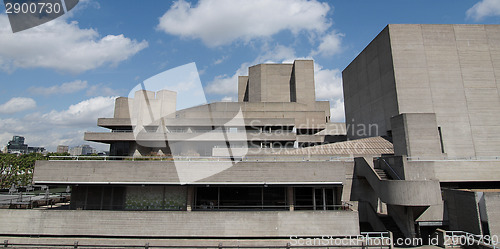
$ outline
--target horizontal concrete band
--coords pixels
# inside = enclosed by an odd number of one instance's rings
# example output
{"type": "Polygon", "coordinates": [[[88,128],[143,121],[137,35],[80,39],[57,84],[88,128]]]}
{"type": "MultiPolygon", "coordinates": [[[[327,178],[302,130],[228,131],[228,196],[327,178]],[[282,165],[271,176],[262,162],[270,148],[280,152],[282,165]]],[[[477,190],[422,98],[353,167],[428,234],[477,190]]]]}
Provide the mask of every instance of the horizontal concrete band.
{"type": "Polygon", "coordinates": [[[0,219],[3,223],[0,227],[0,235],[24,235],[95,236],[151,237],[278,237],[301,236],[336,236],[359,235],[358,215],[357,211],[286,211],[218,212],[214,211],[200,212],[170,211],[102,211],[74,210],[70,211],[40,210],[15,210],[5,209],[0,211],[0,219]]]}
{"type": "Polygon", "coordinates": [[[65,184],[63,183],[72,184],[81,184],[104,185],[110,184],[121,185],[343,185],[343,182],[180,182],[177,184],[170,182],[80,182],[76,181],[72,182],[50,181],[36,181],[36,184],[65,184]]]}
{"type": "Polygon", "coordinates": [[[272,184],[336,184],[345,183],[345,167],[353,162],[330,161],[320,162],[241,162],[237,163],[227,162],[181,162],[159,161],[36,161],[34,173],[34,184],[66,184],[71,183],[80,184],[111,183],[116,184],[120,183],[133,184],[143,183],[152,184],[272,184]]]}

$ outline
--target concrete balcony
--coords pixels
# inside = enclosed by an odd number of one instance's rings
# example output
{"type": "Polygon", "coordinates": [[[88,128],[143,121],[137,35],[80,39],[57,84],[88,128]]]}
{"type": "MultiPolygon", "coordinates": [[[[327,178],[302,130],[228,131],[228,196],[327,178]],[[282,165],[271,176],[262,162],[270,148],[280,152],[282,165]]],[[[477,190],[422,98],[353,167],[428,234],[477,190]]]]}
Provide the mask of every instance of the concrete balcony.
{"type": "Polygon", "coordinates": [[[121,184],[132,185],[143,184],[158,185],[173,184],[177,185],[192,184],[285,184],[321,184],[340,185],[345,182],[345,169],[353,162],[335,161],[295,161],[279,162],[259,161],[247,162],[217,161],[213,160],[199,161],[129,161],[125,160],[107,161],[80,161],[63,160],[59,161],[36,161],[33,179],[35,184],[61,184],[65,185],[78,184],[121,184]]]}
{"type": "Polygon", "coordinates": [[[84,140],[88,141],[101,142],[105,143],[121,141],[149,141],[153,142],[170,141],[179,141],[186,142],[191,141],[195,142],[208,141],[223,141],[221,142],[229,141],[234,142],[239,141],[243,142],[250,141],[295,141],[297,137],[296,133],[286,132],[229,132],[225,133],[219,132],[208,132],[202,133],[190,132],[192,133],[184,132],[179,132],[161,133],[157,132],[145,133],[139,133],[135,134],[132,132],[125,132],[86,132],[84,135],[84,140]]]}
{"type": "MultiPolygon", "coordinates": [[[[295,118],[247,118],[243,119],[217,118],[210,119],[208,118],[164,118],[162,122],[168,126],[182,126],[186,127],[205,126],[212,126],[210,125],[219,126],[253,126],[257,127],[266,126],[295,126],[295,118]]],[[[103,127],[109,128],[124,127],[132,127],[136,122],[128,118],[99,118],[97,125],[103,127]]],[[[161,123],[157,120],[151,124],[159,125],[161,123]]]]}
{"type": "Polygon", "coordinates": [[[55,236],[76,236],[83,237],[87,236],[140,237],[189,237],[193,238],[226,237],[287,237],[293,236],[310,237],[359,235],[358,215],[357,211],[246,211],[234,212],[230,211],[218,212],[207,212],[165,211],[159,212],[149,211],[100,211],[78,210],[23,210],[1,209],[0,214],[0,219],[3,223],[0,227],[0,235],[55,236]]]}

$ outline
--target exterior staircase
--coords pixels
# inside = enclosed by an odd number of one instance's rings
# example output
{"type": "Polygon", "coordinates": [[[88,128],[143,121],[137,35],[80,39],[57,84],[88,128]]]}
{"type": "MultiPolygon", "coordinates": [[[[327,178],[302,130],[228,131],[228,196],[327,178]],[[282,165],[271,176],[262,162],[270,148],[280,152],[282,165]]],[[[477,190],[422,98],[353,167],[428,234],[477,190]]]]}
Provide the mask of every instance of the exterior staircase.
{"type": "Polygon", "coordinates": [[[389,180],[393,179],[384,171],[386,170],[380,169],[374,168],[376,169],[374,169],[377,174],[378,174],[382,181],[383,180],[389,180]]]}
{"type": "Polygon", "coordinates": [[[397,225],[393,219],[393,218],[388,215],[378,214],[380,215],[378,215],[381,222],[383,223],[387,230],[391,231],[393,233],[393,237],[394,239],[401,238],[405,238],[404,234],[403,233],[397,225]]]}

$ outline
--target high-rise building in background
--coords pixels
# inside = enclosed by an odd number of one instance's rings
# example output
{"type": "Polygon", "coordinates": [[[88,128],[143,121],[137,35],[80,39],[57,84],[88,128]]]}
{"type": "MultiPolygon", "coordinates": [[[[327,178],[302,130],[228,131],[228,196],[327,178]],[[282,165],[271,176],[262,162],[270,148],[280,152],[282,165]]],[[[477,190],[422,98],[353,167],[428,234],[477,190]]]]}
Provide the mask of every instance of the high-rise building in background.
{"type": "Polygon", "coordinates": [[[20,154],[35,153],[46,153],[46,151],[44,147],[30,147],[26,144],[23,142],[25,142],[25,138],[21,136],[13,136],[12,140],[10,140],[5,148],[6,153],[20,154]]]}
{"type": "Polygon", "coordinates": [[[59,153],[68,153],[69,151],[69,146],[63,145],[58,145],[57,148],[56,152],[59,153]]]}
{"type": "Polygon", "coordinates": [[[25,142],[25,138],[21,136],[13,136],[12,140],[9,141],[7,145],[7,153],[13,153],[24,154],[28,153],[28,145],[23,143],[25,142]]]}
{"type": "Polygon", "coordinates": [[[96,153],[96,149],[88,145],[78,145],[80,146],[73,147],[70,149],[69,150],[70,155],[76,156],[83,155],[89,155],[94,154],[96,153]]]}

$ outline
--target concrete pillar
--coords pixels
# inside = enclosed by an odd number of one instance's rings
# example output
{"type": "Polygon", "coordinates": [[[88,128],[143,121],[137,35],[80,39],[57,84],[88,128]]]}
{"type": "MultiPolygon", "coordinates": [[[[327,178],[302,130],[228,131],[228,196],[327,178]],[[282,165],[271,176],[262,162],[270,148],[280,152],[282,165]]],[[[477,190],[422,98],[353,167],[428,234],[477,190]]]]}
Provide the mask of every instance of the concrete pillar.
{"type": "Polygon", "coordinates": [[[194,204],[195,206],[194,199],[194,187],[192,186],[188,186],[187,189],[187,203],[186,208],[187,206],[187,211],[192,211],[194,204]]]}
{"type": "Polygon", "coordinates": [[[294,200],[293,187],[287,187],[287,200],[289,208],[290,211],[294,211],[294,200]]]}

